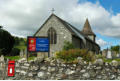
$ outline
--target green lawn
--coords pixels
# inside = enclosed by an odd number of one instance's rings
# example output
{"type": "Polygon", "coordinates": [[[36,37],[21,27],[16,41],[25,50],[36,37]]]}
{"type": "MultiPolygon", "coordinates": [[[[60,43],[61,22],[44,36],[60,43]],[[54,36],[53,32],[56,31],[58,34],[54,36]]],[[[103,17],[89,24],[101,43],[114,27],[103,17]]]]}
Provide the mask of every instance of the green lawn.
{"type": "Polygon", "coordinates": [[[118,61],[119,63],[120,59],[120,58],[115,58],[117,59],[104,59],[103,58],[104,62],[109,62],[109,63],[113,61],[114,60],[118,61]]]}
{"type": "MultiPolygon", "coordinates": [[[[8,59],[18,61],[16,60],[22,59],[18,56],[5,56],[6,60],[8,57],[8,59]]],[[[33,60],[37,57],[34,56],[32,56],[28,58],[28,61],[33,60]]]]}
{"type": "Polygon", "coordinates": [[[20,46],[16,46],[13,48],[17,48],[21,50],[24,49],[24,51],[27,47],[23,45],[18,45],[20,46]]]}
{"type": "Polygon", "coordinates": [[[28,57],[28,61],[33,60],[37,57],[33,56],[32,57],[28,57]]]}
{"type": "MultiPolygon", "coordinates": [[[[14,48],[17,48],[21,50],[24,49],[24,50],[28,47],[24,44],[26,43],[22,41],[20,41],[19,45],[15,45],[14,48]]],[[[26,37],[25,39],[24,37],[24,41],[27,41],[26,37]]]]}
{"type": "Polygon", "coordinates": [[[107,59],[101,55],[100,54],[95,56],[97,56],[97,58],[99,58],[103,59],[104,62],[108,62],[109,63],[113,61],[114,60],[118,61],[119,63],[120,59],[120,58],[112,59],[107,59]]]}
{"type": "Polygon", "coordinates": [[[8,57],[8,59],[13,60],[19,60],[21,58],[18,56],[5,56],[6,60],[8,57]]]}

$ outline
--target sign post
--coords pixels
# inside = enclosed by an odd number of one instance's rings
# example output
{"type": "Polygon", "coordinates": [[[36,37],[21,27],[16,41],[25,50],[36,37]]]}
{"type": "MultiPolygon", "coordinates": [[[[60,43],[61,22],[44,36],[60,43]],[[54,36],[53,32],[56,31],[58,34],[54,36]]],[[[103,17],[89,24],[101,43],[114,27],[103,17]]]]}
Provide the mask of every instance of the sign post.
{"type": "Polygon", "coordinates": [[[27,48],[27,61],[28,59],[28,52],[48,52],[48,58],[49,56],[49,50],[50,52],[49,48],[50,50],[49,39],[48,37],[36,37],[28,36],[27,41],[28,39],[27,48]]]}

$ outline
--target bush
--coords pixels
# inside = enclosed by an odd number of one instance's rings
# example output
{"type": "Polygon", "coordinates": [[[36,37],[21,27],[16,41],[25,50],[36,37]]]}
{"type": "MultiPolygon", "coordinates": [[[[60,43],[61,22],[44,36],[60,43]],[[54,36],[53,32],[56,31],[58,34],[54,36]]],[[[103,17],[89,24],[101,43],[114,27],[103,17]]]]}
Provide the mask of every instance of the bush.
{"type": "Polygon", "coordinates": [[[0,49],[0,57],[2,54],[2,49],[0,49]]]}
{"type": "Polygon", "coordinates": [[[88,62],[90,61],[94,61],[95,59],[95,58],[92,52],[89,52],[85,49],[71,49],[67,50],[64,50],[56,53],[56,57],[60,59],[62,59],[66,62],[72,62],[76,60],[78,56],[79,57],[82,57],[83,59],[84,60],[88,62]]]}
{"type": "Polygon", "coordinates": [[[64,41],[63,51],[64,50],[74,49],[75,48],[73,44],[68,41],[64,41]]]}
{"type": "Polygon", "coordinates": [[[20,49],[16,48],[13,48],[10,54],[10,56],[16,56],[20,54],[20,49]]]}

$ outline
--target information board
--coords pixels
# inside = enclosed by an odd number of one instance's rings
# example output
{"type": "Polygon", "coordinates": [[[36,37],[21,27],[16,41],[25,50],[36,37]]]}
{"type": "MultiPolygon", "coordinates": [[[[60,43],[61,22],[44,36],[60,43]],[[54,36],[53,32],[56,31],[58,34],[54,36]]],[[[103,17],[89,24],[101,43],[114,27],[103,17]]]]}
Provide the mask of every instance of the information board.
{"type": "Polygon", "coordinates": [[[49,39],[46,37],[28,37],[28,51],[31,52],[49,52],[49,39]]]}
{"type": "Polygon", "coordinates": [[[29,38],[28,39],[28,51],[36,51],[36,38],[31,37],[29,38]]]}

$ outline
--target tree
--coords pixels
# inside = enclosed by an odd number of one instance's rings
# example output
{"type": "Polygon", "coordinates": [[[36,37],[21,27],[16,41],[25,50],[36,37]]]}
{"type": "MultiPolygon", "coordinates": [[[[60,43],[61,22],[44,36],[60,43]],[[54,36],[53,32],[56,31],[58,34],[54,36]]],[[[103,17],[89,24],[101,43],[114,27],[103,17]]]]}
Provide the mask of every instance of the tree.
{"type": "Polygon", "coordinates": [[[8,55],[11,51],[13,47],[14,43],[14,37],[7,31],[3,29],[2,30],[2,26],[0,26],[0,49],[2,54],[4,55],[8,55]]]}
{"type": "Polygon", "coordinates": [[[111,46],[111,50],[113,51],[117,51],[115,52],[119,53],[119,45],[115,46],[111,46]]]}
{"type": "Polygon", "coordinates": [[[4,27],[0,26],[0,30],[1,29],[4,27]]]}
{"type": "Polygon", "coordinates": [[[14,37],[15,41],[15,45],[19,45],[20,44],[19,37],[14,37]]]}

